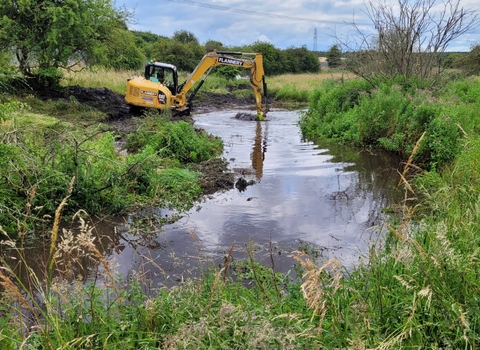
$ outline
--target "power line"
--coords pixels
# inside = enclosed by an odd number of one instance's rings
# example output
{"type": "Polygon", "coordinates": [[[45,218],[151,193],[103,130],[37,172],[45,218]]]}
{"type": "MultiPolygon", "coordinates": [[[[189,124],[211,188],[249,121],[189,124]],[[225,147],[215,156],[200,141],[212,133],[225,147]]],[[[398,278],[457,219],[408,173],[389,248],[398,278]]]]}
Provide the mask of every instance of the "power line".
{"type": "Polygon", "coordinates": [[[240,9],[217,5],[202,3],[202,2],[187,0],[166,0],[171,2],[180,3],[206,8],[225,11],[259,16],[265,16],[269,17],[290,20],[307,22],[316,23],[320,23],[345,24],[345,22],[324,20],[317,20],[309,18],[296,17],[262,12],[240,9]]]}

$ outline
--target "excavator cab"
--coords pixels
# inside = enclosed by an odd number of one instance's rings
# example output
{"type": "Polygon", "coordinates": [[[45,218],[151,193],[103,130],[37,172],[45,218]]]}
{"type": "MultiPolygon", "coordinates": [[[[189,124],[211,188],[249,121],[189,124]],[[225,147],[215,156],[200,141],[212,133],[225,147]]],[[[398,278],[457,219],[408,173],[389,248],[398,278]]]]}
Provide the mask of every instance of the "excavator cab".
{"type": "Polygon", "coordinates": [[[162,84],[168,87],[172,94],[176,94],[177,90],[178,82],[178,77],[176,67],[170,64],[158,62],[151,60],[150,63],[145,66],[145,79],[153,82],[162,84]]]}

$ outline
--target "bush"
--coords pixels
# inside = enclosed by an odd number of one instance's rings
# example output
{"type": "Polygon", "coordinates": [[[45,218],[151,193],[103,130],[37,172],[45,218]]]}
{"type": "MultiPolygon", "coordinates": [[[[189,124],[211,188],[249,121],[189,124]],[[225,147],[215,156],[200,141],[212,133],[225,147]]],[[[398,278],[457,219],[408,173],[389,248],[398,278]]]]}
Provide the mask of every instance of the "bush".
{"type": "Polygon", "coordinates": [[[137,133],[129,136],[127,143],[127,148],[131,151],[139,150],[149,144],[162,157],[175,159],[183,163],[199,163],[220,154],[223,146],[221,139],[212,137],[200,130],[195,130],[192,125],[184,121],[174,122],[167,122],[161,119],[149,121],[150,125],[137,133]]]}
{"type": "MultiPolygon", "coordinates": [[[[43,126],[38,116],[34,124],[27,123],[28,118],[20,114],[21,125],[14,119],[2,130],[0,148],[0,164],[2,171],[0,186],[0,225],[10,233],[16,232],[17,215],[28,205],[34,208],[26,221],[28,227],[40,222],[37,218],[54,215],[55,209],[64,197],[71,181],[75,179],[68,206],[65,210],[66,215],[72,214],[80,208],[92,213],[122,213],[135,204],[154,205],[166,205],[172,208],[186,209],[202,194],[198,182],[199,174],[185,169],[189,163],[198,163],[220,154],[222,147],[221,141],[196,130],[187,122],[169,122],[163,118],[149,119],[151,125],[142,129],[139,133],[130,135],[137,152],[127,155],[120,155],[115,144],[116,135],[99,131],[98,127],[77,129],[64,123],[44,121],[43,126]]],[[[10,111],[16,104],[3,104],[3,111],[10,111]]]]}

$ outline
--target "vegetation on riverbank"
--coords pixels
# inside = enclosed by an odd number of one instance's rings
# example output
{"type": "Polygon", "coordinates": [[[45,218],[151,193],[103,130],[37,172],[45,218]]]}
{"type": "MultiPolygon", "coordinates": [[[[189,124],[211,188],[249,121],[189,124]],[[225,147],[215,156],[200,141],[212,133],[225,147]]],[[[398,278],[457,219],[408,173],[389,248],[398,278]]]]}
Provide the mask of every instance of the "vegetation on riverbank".
{"type": "Polygon", "coordinates": [[[406,200],[398,220],[388,224],[390,232],[384,250],[372,250],[367,264],[356,269],[344,284],[348,292],[337,296],[342,302],[342,311],[338,310],[338,315],[357,315],[361,324],[350,319],[350,340],[360,348],[376,346],[383,348],[413,347],[418,348],[477,348],[479,344],[478,326],[480,319],[478,300],[480,289],[477,273],[479,268],[478,257],[480,247],[477,227],[479,223],[479,144],[480,81],[473,76],[452,81],[443,88],[436,91],[414,86],[407,87],[385,82],[374,88],[363,81],[354,81],[343,84],[328,84],[315,92],[308,111],[300,122],[302,130],[310,139],[325,138],[339,142],[352,143],[364,148],[379,147],[402,154],[405,162],[400,185],[405,186],[406,200]],[[352,308],[351,299],[355,300],[363,314],[352,308]]]}
{"type": "Polygon", "coordinates": [[[329,82],[321,89],[316,90],[309,106],[309,110],[300,123],[302,131],[309,139],[325,138],[362,147],[382,148],[386,150],[400,153],[405,160],[413,151],[424,133],[424,137],[416,150],[412,162],[429,170],[440,169],[449,164],[465,149],[467,140],[478,136],[478,118],[480,107],[478,100],[480,93],[480,81],[473,77],[452,81],[440,90],[425,89],[415,84],[405,87],[390,82],[386,82],[373,86],[365,80],[356,80],[340,84],[329,82]]]}
{"type": "Polygon", "coordinates": [[[193,128],[190,123],[183,121],[173,122],[155,112],[138,121],[138,130],[129,134],[126,140],[119,140],[119,135],[106,124],[99,121],[98,113],[74,103],[56,102],[40,103],[33,97],[22,102],[14,101],[2,103],[0,158],[3,180],[0,184],[0,223],[4,230],[15,236],[20,221],[29,230],[49,221],[45,218],[52,216],[63,197],[70,181],[76,179],[66,212],[71,214],[81,209],[93,214],[122,214],[136,206],[156,206],[180,208],[189,208],[202,193],[198,180],[201,174],[193,168],[200,163],[220,155],[222,151],[222,141],[193,128]],[[33,112],[30,107],[48,110],[57,109],[59,104],[64,107],[63,111],[57,110],[56,117],[33,112]],[[119,152],[124,146],[117,141],[122,141],[130,152],[119,152]],[[28,215],[23,214],[28,203],[28,215]]]}
{"type": "MultiPolygon", "coordinates": [[[[232,261],[228,252],[222,266],[206,265],[202,278],[149,294],[150,288],[140,276],[125,283],[117,279],[114,266],[104,259],[93,243],[92,229],[77,214],[81,235],[65,232],[60,238],[54,226],[51,236],[53,242],[44,276],[37,276],[27,267],[21,275],[15,273],[13,264],[4,260],[0,280],[4,293],[1,306],[0,342],[6,349],[29,348],[106,348],[119,347],[123,349],[184,348],[383,348],[478,348],[478,326],[480,311],[477,303],[480,287],[477,276],[479,240],[476,228],[480,222],[478,207],[480,143],[478,137],[479,80],[471,78],[453,81],[442,90],[432,91],[386,84],[374,90],[360,81],[330,80],[312,93],[309,111],[302,118],[301,127],[310,138],[321,137],[355,144],[361,147],[381,147],[403,154],[406,162],[401,185],[405,188],[406,200],[386,226],[386,243],[372,246],[362,265],[351,271],[344,271],[336,260],[323,261],[307,250],[292,253],[298,263],[294,271],[286,275],[276,273],[274,266],[263,266],[256,262],[253,245],[249,248],[243,261],[232,261]],[[84,285],[70,272],[79,270],[80,257],[100,266],[103,273],[102,283],[84,285]],[[423,174],[411,179],[412,173],[423,174]]],[[[161,142],[148,129],[129,140],[131,149],[146,149],[161,142]]],[[[21,104],[11,102],[4,105],[4,115],[14,115],[17,123],[25,116],[21,129],[27,136],[29,115],[21,104]]],[[[26,253],[22,242],[3,240],[2,249],[16,252],[21,262],[26,253]]],[[[64,125],[57,120],[34,117],[58,133],[64,125]]],[[[147,119],[154,129],[167,127],[162,118],[147,119]]],[[[84,149],[88,155],[100,154],[99,148],[112,152],[111,146],[84,149]]],[[[184,158],[192,157],[191,150],[183,153],[184,157],[169,158],[169,164],[178,164],[184,158]]],[[[20,226],[23,238],[27,236],[27,226],[20,226]]],[[[72,196],[60,204],[64,211],[72,196]]],[[[64,136],[67,144],[77,136],[73,131],[71,139],[64,136]]],[[[110,158],[102,153],[103,162],[111,163],[110,158]]],[[[3,127],[11,122],[4,116],[3,127]]],[[[35,208],[31,201],[26,208],[35,208]]]]}
{"type": "MultiPolygon", "coordinates": [[[[139,69],[147,57],[176,64],[180,70],[191,71],[209,48],[262,52],[267,74],[318,72],[318,57],[304,47],[281,50],[261,41],[241,48],[227,48],[213,40],[201,45],[192,33],[178,30],[172,38],[127,30],[128,13],[109,6],[110,2],[47,2],[34,7],[28,2],[4,2],[0,7],[0,91],[0,135],[0,349],[219,349],[310,349],[397,349],[401,348],[470,349],[480,348],[479,323],[480,319],[479,240],[480,143],[479,138],[480,87],[478,79],[444,74],[454,66],[472,74],[478,72],[478,45],[461,59],[442,60],[450,41],[478,26],[477,12],[462,8],[458,1],[444,3],[444,12],[436,13],[435,1],[399,2],[400,10],[369,1],[366,11],[378,33],[362,33],[364,26],[353,23],[360,40],[354,48],[343,42],[350,54],[343,58],[339,49],[334,63],[343,65],[365,80],[353,80],[342,74],[333,80],[319,84],[328,73],[268,77],[271,98],[293,105],[310,102],[299,125],[308,139],[322,138],[372,149],[379,147],[401,154],[405,161],[399,185],[405,189],[405,202],[393,209],[392,221],[384,224],[386,241],[372,245],[365,259],[352,271],[346,271],[334,260],[324,260],[308,247],[291,253],[298,263],[290,274],[277,274],[274,265],[262,266],[256,260],[254,243],[246,249],[245,259],[232,261],[232,248],[221,265],[206,264],[204,274],[195,281],[181,281],[174,287],[154,290],[141,272],[121,281],[113,264],[98,250],[94,228],[87,224],[86,213],[120,213],[132,206],[157,206],[188,207],[200,194],[198,163],[215,157],[221,150],[221,142],[199,131],[184,121],[171,122],[167,116],[147,115],[128,136],[115,133],[106,122],[105,113],[74,100],[41,100],[33,96],[11,96],[16,88],[73,85],[110,89],[123,95],[126,79],[137,72],[118,69],[139,69]],[[44,264],[29,261],[29,240],[45,239],[44,264]],[[67,216],[79,224],[77,229],[60,231],[60,224],[67,216]],[[83,280],[92,266],[99,270],[96,281],[83,280]],[[70,75],[72,61],[86,67],[82,73],[70,75]],[[40,236],[34,223],[45,224],[40,236]],[[130,153],[118,151],[124,141],[130,153]]],[[[242,80],[228,80],[220,74],[208,78],[203,90],[251,97],[242,80]]],[[[154,264],[146,255],[142,260],[154,264]]]]}

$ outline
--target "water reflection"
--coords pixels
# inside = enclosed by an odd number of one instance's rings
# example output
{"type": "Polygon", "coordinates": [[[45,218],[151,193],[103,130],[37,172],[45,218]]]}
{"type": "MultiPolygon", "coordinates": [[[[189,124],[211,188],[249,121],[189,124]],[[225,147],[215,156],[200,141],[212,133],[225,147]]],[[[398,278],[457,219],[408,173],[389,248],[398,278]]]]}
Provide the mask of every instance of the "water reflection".
{"type": "Polygon", "coordinates": [[[257,121],[256,126],[255,136],[253,150],[251,157],[252,161],[252,166],[255,171],[255,173],[257,180],[261,179],[263,175],[263,165],[265,157],[265,154],[267,150],[267,135],[266,137],[268,123],[265,123],[265,135],[262,135],[262,122],[257,121]]]}

